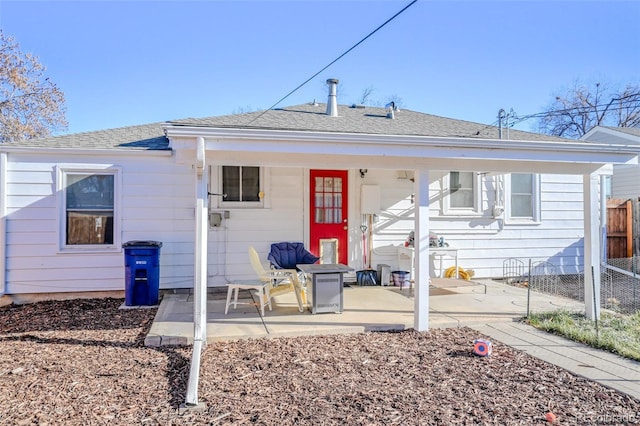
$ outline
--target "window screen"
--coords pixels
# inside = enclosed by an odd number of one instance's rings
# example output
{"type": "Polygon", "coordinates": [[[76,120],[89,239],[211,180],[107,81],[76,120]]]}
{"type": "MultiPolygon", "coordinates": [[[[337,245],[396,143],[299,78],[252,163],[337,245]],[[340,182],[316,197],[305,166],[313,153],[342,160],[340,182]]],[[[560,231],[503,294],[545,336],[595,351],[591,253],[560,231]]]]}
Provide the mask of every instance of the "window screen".
{"type": "Polygon", "coordinates": [[[234,166],[223,166],[222,171],[222,175],[223,197],[223,201],[230,202],[260,202],[260,167],[234,166]]]}
{"type": "Polygon", "coordinates": [[[110,174],[83,174],[67,173],[66,178],[65,196],[66,210],[66,245],[74,245],[113,244],[114,238],[114,176],[110,174]]]}
{"type": "Polygon", "coordinates": [[[450,181],[450,208],[468,208],[470,209],[474,208],[474,172],[459,172],[453,171],[449,173],[450,181]]]}

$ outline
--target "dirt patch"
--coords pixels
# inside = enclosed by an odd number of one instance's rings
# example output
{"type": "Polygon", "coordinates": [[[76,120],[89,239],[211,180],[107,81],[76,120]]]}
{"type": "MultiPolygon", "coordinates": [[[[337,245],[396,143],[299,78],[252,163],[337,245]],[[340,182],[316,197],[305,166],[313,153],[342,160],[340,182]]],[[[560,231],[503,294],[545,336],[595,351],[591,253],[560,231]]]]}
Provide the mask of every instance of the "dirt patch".
{"type": "Polygon", "coordinates": [[[248,340],[210,344],[203,354],[198,398],[207,405],[203,411],[179,413],[179,405],[184,402],[191,356],[191,347],[144,348],[143,342],[156,310],[119,310],[123,299],[90,299],[0,307],[0,424],[30,425],[143,424],[179,425],[210,424],[256,424],[271,425],[294,424],[384,424],[415,425],[486,424],[515,425],[548,424],[544,414],[552,411],[561,424],[640,424],[640,401],[495,342],[491,357],[479,357],[472,354],[473,339],[487,338],[470,329],[433,330],[426,333],[406,332],[248,340]]]}

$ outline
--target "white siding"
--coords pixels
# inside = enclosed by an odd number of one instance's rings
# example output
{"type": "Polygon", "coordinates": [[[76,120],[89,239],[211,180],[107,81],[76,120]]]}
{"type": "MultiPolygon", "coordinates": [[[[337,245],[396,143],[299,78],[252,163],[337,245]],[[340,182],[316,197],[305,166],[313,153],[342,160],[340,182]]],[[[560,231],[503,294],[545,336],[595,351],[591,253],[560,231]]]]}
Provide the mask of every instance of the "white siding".
{"type": "MultiPolygon", "coordinates": [[[[101,157],[62,157],[10,154],[7,166],[7,293],[16,293],[124,290],[124,256],[122,250],[113,252],[69,253],[60,250],[56,166],[60,164],[99,164],[101,157]]],[[[444,193],[446,172],[433,171],[430,180],[431,215],[430,224],[433,231],[459,250],[459,265],[466,269],[473,269],[478,277],[498,277],[502,275],[502,263],[506,258],[517,257],[527,263],[529,259],[551,261],[567,274],[581,269],[582,241],[582,176],[546,175],[541,176],[541,219],[540,223],[512,225],[492,216],[496,176],[482,176],[480,212],[465,216],[444,215],[444,193]]],[[[140,240],[161,240],[160,273],[161,289],[193,287],[195,177],[190,165],[176,164],[174,157],[139,156],[119,158],[111,165],[122,169],[121,208],[121,241],[140,240]]],[[[282,241],[305,241],[308,217],[308,169],[294,167],[266,169],[265,208],[211,209],[218,212],[229,211],[220,227],[208,229],[208,284],[212,286],[255,277],[248,260],[247,246],[254,246],[265,262],[271,243],[282,241]]],[[[394,170],[370,170],[363,179],[354,170],[350,174],[349,217],[350,265],[357,270],[364,268],[361,225],[367,224],[360,212],[360,185],[379,185],[381,195],[381,211],[374,225],[372,268],[382,263],[398,268],[397,252],[414,226],[413,201],[414,183],[394,170]]],[[[218,174],[212,171],[212,185],[218,174]]]]}
{"type": "MultiPolygon", "coordinates": [[[[254,208],[214,209],[214,211],[229,211],[229,219],[223,219],[220,227],[210,229],[208,250],[209,266],[209,285],[221,285],[226,282],[247,279],[255,279],[255,274],[251,268],[248,255],[248,247],[253,245],[265,263],[272,243],[283,241],[304,241],[305,214],[304,210],[305,200],[304,182],[305,172],[302,168],[270,168],[266,170],[268,186],[264,192],[268,200],[265,208],[254,208]]],[[[214,180],[217,175],[214,170],[212,174],[214,180]]]]}
{"type": "Polygon", "coordinates": [[[153,156],[117,157],[117,161],[105,163],[101,157],[64,156],[59,158],[22,154],[10,154],[7,169],[7,293],[67,292],[124,290],[124,251],[75,253],[61,251],[59,245],[59,220],[56,167],[61,164],[104,164],[121,167],[122,173],[121,203],[119,213],[122,217],[120,233],[122,242],[133,240],[155,240],[163,242],[160,259],[160,288],[189,287],[193,282],[193,215],[194,189],[192,168],[174,164],[173,157],[153,156]]]}
{"type": "Polygon", "coordinates": [[[640,195],[640,165],[614,165],[614,172],[612,178],[612,198],[627,199],[637,199],[640,195]]]}
{"type": "MultiPolygon", "coordinates": [[[[440,178],[447,172],[431,172],[430,186],[431,212],[430,225],[431,231],[443,237],[450,246],[458,248],[459,265],[466,269],[474,269],[476,277],[501,277],[503,260],[512,257],[521,258],[527,265],[530,258],[533,262],[548,261],[559,267],[562,273],[574,273],[582,269],[583,225],[582,176],[541,175],[541,222],[529,224],[508,224],[492,217],[491,208],[494,202],[496,177],[484,177],[482,184],[482,215],[463,217],[443,214],[443,192],[440,178]]],[[[362,184],[377,184],[381,186],[383,209],[375,226],[373,262],[373,269],[379,263],[388,264],[393,269],[398,267],[397,247],[403,245],[409,232],[414,228],[411,195],[413,184],[408,180],[398,180],[396,172],[376,170],[370,171],[362,184]]],[[[435,273],[439,263],[432,258],[431,275],[435,273]]],[[[453,261],[445,259],[445,268],[453,265],[453,261]]]]}

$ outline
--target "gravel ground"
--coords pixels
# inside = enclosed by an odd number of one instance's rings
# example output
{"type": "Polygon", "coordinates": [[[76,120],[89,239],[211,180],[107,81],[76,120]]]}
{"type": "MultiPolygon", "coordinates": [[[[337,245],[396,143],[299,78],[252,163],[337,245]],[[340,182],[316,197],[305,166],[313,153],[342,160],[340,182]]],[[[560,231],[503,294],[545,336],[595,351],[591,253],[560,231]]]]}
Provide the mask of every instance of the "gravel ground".
{"type": "Polygon", "coordinates": [[[210,344],[203,353],[198,399],[206,404],[204,410],[180,412],[179,407],[184,401],[191,356],[190,347],[147,348],[142,344],[156,310],[120,310],[123,299],[85,299],[0,307],[0,425],[205,425],[209,424],[316,425],[430,425],[473,424],[522,425],[549,424],[544,416],[553,412],[556,424],[640,424],[639,401],[495,342],[491,357],[478,357],[472,353],[473,340],[485,337],[467,328],[419,332],[384,333],[249,340],[210,344]]]}

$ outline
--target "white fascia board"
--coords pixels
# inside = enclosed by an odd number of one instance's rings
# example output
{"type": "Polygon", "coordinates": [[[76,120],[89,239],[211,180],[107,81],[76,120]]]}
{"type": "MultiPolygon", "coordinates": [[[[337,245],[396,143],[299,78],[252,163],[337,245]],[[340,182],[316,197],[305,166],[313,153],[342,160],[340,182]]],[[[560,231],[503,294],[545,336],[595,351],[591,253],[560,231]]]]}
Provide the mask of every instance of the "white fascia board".
{"type": "Polygon", "coordinates": [[[365,134],[357,134],[250,129],[211,128],[178,126],[165,128],[167,135],[171,140],[175,138],[187,143],[183,138],[193,138],[191,143],[195,143],[195,137],[205,137],[207,151],[264,152],[285,154],[324,154],[366,156],[406,157],[491,160],[498,159],[517,161],[531,161],[636,164],[638,151],[626,145],[618,145],[591,143],[576,141],[520,141],[496,139],[481,139],[365,134]]]}
{"type": "Polygon", "coordinates": [[[173,150],[141,150],[119,149],[90,149],[84,148],[80,149],[76,148],[68,148],[36,147],[4,146],[0,143],[0,152],[31,154],[49,154],[53,155],[58,154],[75,155],[115,156],[153,156],[168,157],[173,155],[173,150]]]}
{"type": "Polygon", "coordinates": [[[611,136],[617,139],[621,139],[627,141],[629,144],[636,145],[640,144],[640,137],[615,129],[597,126],[592,129],[580,138],[582,140],[589,140],[593,138],[599,140],[603,137],[611,136]]]}
{"type": "Polygon", "coordinates": [[[637,154],[616,152],[549,149],[545,150],[534,149],[488,148],[481,146],[468,147],[437,145],[382,143],[351,143],[347,141],[330,142],[288,141],[277,141],[266,143],[262,140],[232,139],[216,140],[208,140],[206,145],[208,151],[258,152],[288,154],[363,156],[377,156],[391,158],[415,158],[492,160],[496,159],[516,161],[535,161],[585,163],[598,163],[637,164],[637,154]]]}
{"type": "Polygon", "coordinates": [[[368,169],[407,170],[427,169],[435,171],[455,170],[476,172],[480,170],[489,170],[502,173],[544,173],[573,175],[590,174],[595,172],[604,165],[600,163],[556,162],[544,161],[529,161],[501,159],[480,160],[467,158],[461,159],[450,158],[446,160],[430,157],[392,157],[380,155],[376,156],[324,154],[306,154],[262,152],[216,151],[211,153],[207,158],[207,163],[213,165],[258,165],[268,167],[295,167],[327,169],[342,168],[347,169],[370,168],[368,169]]]}

